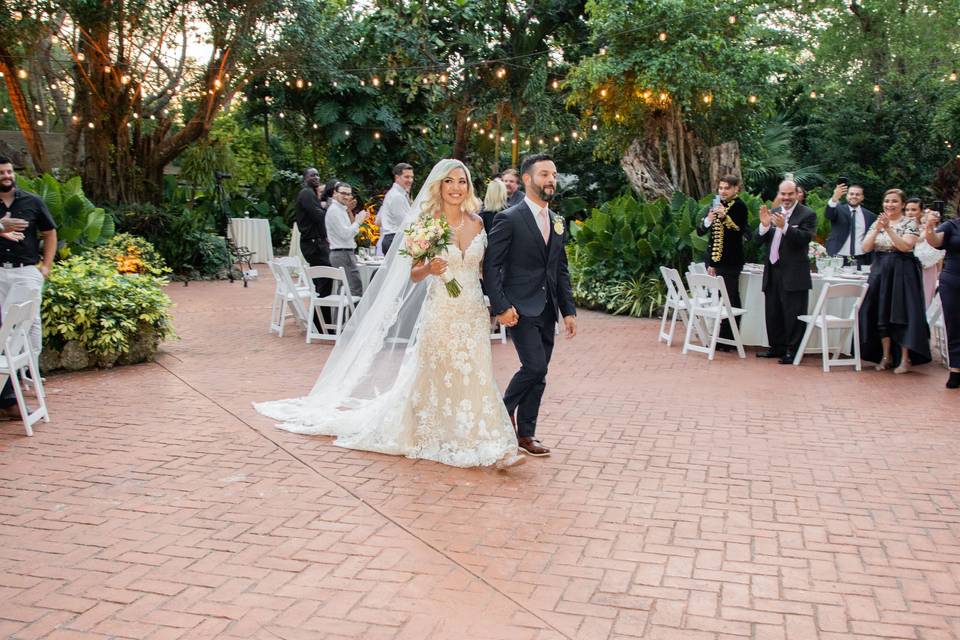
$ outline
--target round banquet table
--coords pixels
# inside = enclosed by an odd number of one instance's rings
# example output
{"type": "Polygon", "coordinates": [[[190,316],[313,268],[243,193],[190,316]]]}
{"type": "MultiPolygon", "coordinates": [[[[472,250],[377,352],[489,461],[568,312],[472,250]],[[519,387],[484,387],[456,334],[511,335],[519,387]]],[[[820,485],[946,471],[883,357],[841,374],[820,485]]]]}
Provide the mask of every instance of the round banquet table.
{"type": "MultiPolygon", "coordinates": [[[[764,308],[764,294],[762,290],[762,267],[751,269],[745,268],[740,277],[740,290],[742,306],[747,312],[741,317],[739,325],[742,341],[745,346],[753,346],[768,347],[764,308]]],[[[866,283],[867,275],[836,276],[825,278],[817,273],[812,274],[813,286],[809,293],[808,314],[812,313],[825,283],[866,283]]],[[[828,301],[827,313],[845,318],[851,311],[854,303],[854,299],[838,299],[828,301]]],[[[819,352],[820,348],[819,330],[812,333],[805,352],[819,352]]],[[[838,346],[842,331],[833,329],[830,334],[832,350],[838,346]]],[[[849,353],[852,343],[852,336],[844,345],[844,353],[849,353]]]]}
{"type": "Polygon", "coordinates": [[[231,218],[228,228],[228,236],[239,247],[245,247],[254,253],[250,262],[259,263],[265,263],[274,257],[268,220],[261,218],[231,218]]]}

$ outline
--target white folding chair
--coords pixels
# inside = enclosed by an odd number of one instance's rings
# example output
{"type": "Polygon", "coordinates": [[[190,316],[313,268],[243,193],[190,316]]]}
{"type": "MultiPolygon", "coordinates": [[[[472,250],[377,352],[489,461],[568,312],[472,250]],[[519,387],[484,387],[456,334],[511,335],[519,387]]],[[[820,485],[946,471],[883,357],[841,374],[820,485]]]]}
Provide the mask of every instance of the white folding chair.
{"type": "Polygon", "coordinates": [[[949,368],[949,358],[948,345],[946,333],[945,322],[943,315],[942,303],[938,292],[931,301],[927,309],[926,314],[927,321],[931,331],[932,341],[932,350],[938,352],[942,365],[949,368]]]}
{"type": "Polygon", "coordinates": [[[341,267],[316,266],[307,268],[307,282],[310,289],[307,329],[306,342],[311,343],[313,339],[333,341],[337,341],[346,322],[355,310],[356,304],[360,302],[360,297],[352,295],[345,270],[341,267]],[[322,297],[317,295],[314,285],[314,279],[328,279],[332,281],[332,293],[322,297]],[[327,323],[321,310],[325,308],[332,309],[335,317],[332,325],[327,323]],[[311,319],[317,316],[320,326],[319,330],[311,319]],[[327,333],[332,329],[334,333],[327,333]]]}
{"type": "Polygon", "coordinates": [[[689,323],[689,310],[690,306],[688,293],[679,273],[676,269],[660,266],[660,271],[666,287],[667,294],[663,310],[660,328],[658,336],[658,342],[665,341],[668,346],[672,346],[672,341],[678,317],[685,326],[689,323]],[[667,317],[671,315],[669,331],[666,331],[667,317]]]}
{"type": "Polygon", "coordinates": [[[814,328],[820,329],[820,346],[823,371],[828,372],[831,366],[855,366],[857,372],[861,370],[859,322],[859,311],[868,288],[867,283],[833,284],[825,282],[812,314],[799,315],[798,319],[806,323],[805,331],[793,361],[793,365],[799,365],[814,328]],[[833,315],[828,312],[829,300],[851,299],[855,300],[850,312],[843,316],[833,315]],[[828,338],[830,329],[843,329],[835,354],[829,357],[830,348],[828,338]],[[851,332],[853,337],[852,344],[853,357],[845,359],[840,358],[847,340],[850,338],[851,332]]]}
{"type": "Polygon", "coordinates": [[[311,294],[308,286],[299,284],[305,279],[299,272],[305,271],[297,257],[287,257],[268,261],[268,265],[276,283],[271,312],[270,333],[276,332],[279,337],[283,337],[287,316],[290,311],[299,324],[303,326],[302,314],[305,313],[305,306],[311,294]],[[293,281],[292,272],[297,273],[297,281],[293,281]]]}
{"type": "Polygon", "coordinates": [[[0,387],[10,380],[16,397],[18,408],[28,436],[33,436],[32,425],[42,419],[46,422],[50,422],[46,403],[43,385],[30,342],[29,333],[36,311],[37,300],[8,305],[5,310],[0,327],[0,387]],[[31,412],[26,403],[18,372],[24,369],[28,371],[36,390],[37,409],[31,412]]]}
{"type": "MultiPolygon", "coordinates": [[[[491,332],[490,337],[491,340],[495,340],[499,339],[504,345],[507,340],[506,331],[506,327],[498,321],[494,319],[497,329],[491,332]]],[[[490,309],[490,301],[488,296],[484,295],[484,302],[488,310],[490,309]]]]}
{"type": "Polygon", "coordinates": [[[713,360],[717,343],[736,346],[740,358],[746,358],[736,318],[745,313],[744,309],[731,306],[723,279],[719,277],[690,273],[688,279],[692,294],[690,300],[690,321],[687,325],[686,335],[682,353],[686,354],[690,350],[706,353],[709,360],[713,360]],[[698,336],[702,345],[693,344],[692,339],[695,325],[701,322],[705,324],[708,337],[698,336]],[[733,339],[720,338],[721,323],[724,319],[729,321],[733,339]],[[708,296],[701,295],[697,292],[708,294],[708,296]]]}
{"type": "Polygon", "coordinates": [[[697,262],[688,264],[688,273],[692,273],[698,275],[707,275],[708,273],[705,263],[701,262],[697,262]]]}

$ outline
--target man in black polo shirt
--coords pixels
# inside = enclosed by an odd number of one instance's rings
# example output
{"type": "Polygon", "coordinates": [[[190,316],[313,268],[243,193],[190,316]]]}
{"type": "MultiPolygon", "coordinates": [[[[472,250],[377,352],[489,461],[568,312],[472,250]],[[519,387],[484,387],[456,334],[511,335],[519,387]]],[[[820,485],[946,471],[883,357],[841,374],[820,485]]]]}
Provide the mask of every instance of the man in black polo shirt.
{"type": "MultiPolygon", "coordinates": [[[[30,330],[30,341],[35,356],[39,357],[42,344],[42,335],[40,313],[40,302],[43,282],[53,262],[57,246],[56,225],[43,200],[34,194],[16,188],[16,178],[13,165],[9,158],[0,157],[0,218],[3,222],[4,231],[0,236],[0,305],[4,306],[36,300],[36,315],[30,330]],[[41,261],[40,243],[43,239],[43,252],[41,261]],[[24,221],[23,225],[15,220],[24,221]]],[[[0,417],[20,417],[11,383],[8,379],[0,395],[0,417]]]]}

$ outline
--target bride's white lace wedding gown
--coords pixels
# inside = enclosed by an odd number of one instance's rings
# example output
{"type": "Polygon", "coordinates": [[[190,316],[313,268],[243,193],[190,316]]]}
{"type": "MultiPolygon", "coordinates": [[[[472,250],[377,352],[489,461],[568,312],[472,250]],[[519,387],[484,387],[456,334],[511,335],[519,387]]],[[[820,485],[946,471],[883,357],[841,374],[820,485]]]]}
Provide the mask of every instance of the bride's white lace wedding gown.
{"type": "Polygon", "coordinates": [[[350,407],[315,414],[295,401],[274,402],[257,405],[257,410],[286,422],[279,427],[298,433],[335,435],[339,446],[435,461],[457,467],[484,466],[507,463],[516,459],[518,452],[516,436],[493,376],[489,318],[480,285],[479,273],[486,246],[486,233],[481,231],[463,252],[453,243],[445,250],[447,270],[462,286],[461,295],[455,298],[449,296],[441,279],[430,276],[417,341],[405,358],[396,382],[386,393],[350,407]]]}

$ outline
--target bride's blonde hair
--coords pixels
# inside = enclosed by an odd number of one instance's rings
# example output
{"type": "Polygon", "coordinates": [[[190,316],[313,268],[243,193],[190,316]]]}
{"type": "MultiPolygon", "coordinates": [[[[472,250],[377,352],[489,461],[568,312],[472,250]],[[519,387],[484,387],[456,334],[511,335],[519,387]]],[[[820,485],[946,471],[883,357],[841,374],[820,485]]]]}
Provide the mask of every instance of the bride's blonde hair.
{"type": "Polygon", "coordinates": [[[481,203],[475,194],[470,172],[464,163],[456,159],[444,159],[439,162],[435,168],[437,178],[425,186],[427,190],[427,195],[422,202],[421,211],[426,214],[432,215],[442,209],[441,185],[444,179],[448,177],[453,170],[460,169],[464,171],[468,187],[468,192],[461,205],[461,211],[465,214],[475,214],[481,209],[481,203]]]}

